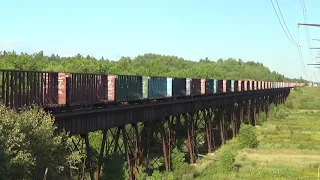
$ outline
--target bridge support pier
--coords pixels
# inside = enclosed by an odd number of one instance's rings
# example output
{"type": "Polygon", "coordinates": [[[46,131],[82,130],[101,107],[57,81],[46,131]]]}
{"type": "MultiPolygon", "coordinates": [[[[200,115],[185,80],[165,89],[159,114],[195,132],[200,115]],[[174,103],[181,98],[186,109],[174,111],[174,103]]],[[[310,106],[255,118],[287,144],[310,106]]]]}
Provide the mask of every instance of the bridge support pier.
{"type": "Polygon", "coordinates": [[[84,134],[81,135],[82,140],[83,138],[85,142],[86,156],[86,167],[89,171],[91,180],[92,179],[94,179],[94,171],[92,161],[92,151],[89,141],[88,133],[84,134]]]}
{"type": "Polygon", "coordinates": [[[234,139],[236,137],[237,129],[237,120],[236,113],[236,109],[235,105],[233,105],[229,108],[231,109],[231,121],[232,133],[234,139]]]}
{"type": "MultiPolygon", "coordinates": [[[[114,154],[120,154],[123,159],[126,163],[130,180],[135,179],[141,170],[141,166],[145,167],[148,174],[152,168],[168,171],[172,171],[172,149],[183,140],[185,142],[184,146],[187,153],[187,159],[191,165],[197,162],[197,154],[203,152],[212,153],[215,149],[214,128],[217,128],[220,135],[222,145],[226,143],[227,139],[231,137],[230,130],[232,130],[232,137],[236,137],[242,122],[254,126],[258,124],[256,114],[263,113],[269,116],[269,106],[272,102],[277,105],[284,103],[288,95],[286,92],[276,92],[272,95],[260,95],[254,94],[251,96],[245,95],[237,100],[230,98],[204,101],[195,99],[195,103],[172,105],[168,105],[161,107],[146,107],[143,109],[139,109],[139,113],[134,114],[134,110],[124,116],[123,113],[128,113],[123,111],[106,116],[103,114],[99,117],[110,118],[108,123],[114,119],[128,118],[126,122],[130,122],[130,124],[117,124],[106,130],[103,130],[101,136],[101,147],[98,153],[97,177],[99,177],[101,169],[104,164],[108,166],[109,161],[114,154]],[[160,164],[158,159],[164,157],[160,164]],[[165,106],[171,106],[169,109],[165,106]],[[142,118],[137,120],[133,118],[142,118]]],[[[83,164],[79,163],[79,179],[84,178],[85,172],[90,172],[90,178],[93,179],[93,173],[95,170],[93,167],[94,162],[92,157],[94,153],[90,146],[88,135],[82,131],[77,143],[74,142],[76,148],[85,147],[86,158],[83,159],[83,164]]],[[[102,124],[107,120],[99,122],[102,124]]]]}
{"type": "Polygon", "coordinates": [[[195,159],[196,158],[195,156],[196,138],[196,129],[198,117],[198,113],[190,113],[182,115],[184,116],[185,124],[187,127],[187,149],[189,153],[190,159],[190,164],[194,164],[196,162],[195,159]]]}
{"type": "Polygon", "coordinates": [[[245,106],[244,108],[245,104],[244,102],[240,102],[238,105],[239,111],[240,122],[241,124],[245,122],[244,117],[244,112],[245,106]]]}
{"type": "Polygon", "coordinates": [[[251,100],[252,115],[252,122],[255,127],[258,123],[257,122],[256,113],[257,115],[256,109],[257,111],[257,105],[256,107],[257,103],[257,101],[258,100],[255,99],[251,100]]]}
{"type": "Polygon", "coordinates": [[[246,102],[247,106],[247,123],[251,125],[253,125],[252,121],[250,120],[252,120],[251,117],[251,102],[252,104],[251,100],[249,100],[246,102]]]}
{"type": "Polygon", "coordinates": [[[214,114],[212,109],[208,109],[204,111],[203,110],[204,115],[205,125],[204,124],[205,130],[205,134],[206,140],[205,138],[207,145],[208,149],[208,153],[212,153],[213,152],[215,148],[215,144],[214,135],[212,131],[213,129],[212,122],[214,114]]]}
{"type": "Polygon", "coordinates": [[[226,111],[225,108],[223,108],[219,107],[217,113],[217,121],[218,119],[217,123],[218,127],[219,127],[221,140],[221,144],[225,144],[226,143],[227,131],[226,122],[225,115],[226,111]]]}

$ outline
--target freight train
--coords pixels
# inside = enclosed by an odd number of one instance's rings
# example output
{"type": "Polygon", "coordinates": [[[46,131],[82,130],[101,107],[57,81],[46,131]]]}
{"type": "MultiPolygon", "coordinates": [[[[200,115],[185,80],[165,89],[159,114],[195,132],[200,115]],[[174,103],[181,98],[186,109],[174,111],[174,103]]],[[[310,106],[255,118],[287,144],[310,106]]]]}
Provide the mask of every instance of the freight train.
{"type": "Polygon", "coordinates": [[[152,101],[169,100],[200,95],[205,95],[227,93],[243,91],[247,91],[287,87],[302,86],[304,83],[274,82],[270,82],[247,80],[224,80],[208,79],[186,78],[159,77],[124,75],[77,73],[45,72],[6,70],[0,70],[0,100],[7,106],[19,108],[36,104],[42,107],[68,106],[92,104],[110,104],[117,105],[126,103],[128,104],[152,101]]]}

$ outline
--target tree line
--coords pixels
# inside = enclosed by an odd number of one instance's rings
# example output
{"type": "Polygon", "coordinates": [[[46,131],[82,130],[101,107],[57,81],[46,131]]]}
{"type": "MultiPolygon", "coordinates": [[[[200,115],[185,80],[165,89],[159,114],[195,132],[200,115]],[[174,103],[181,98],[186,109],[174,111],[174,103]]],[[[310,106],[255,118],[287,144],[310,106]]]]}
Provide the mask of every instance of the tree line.
{"type": "Polygon", "coordinates": [[[187,60],[180,57],[148,53],[143,55],[139,55],[134,58],[126,57],[121,57],[119,61],[115,61],[103,58],[97,59],[89,55],[83,56],[79,54],[72,57],[61,57],[58,55],[53,54],[50,56],[46,56],[43,51],[31,54],[23,53],[18,54],[13,51],[2,51],[0,54],[0,69],[36,70],[41,71],[68,72],[96,73],[109,74],[141,75],[146,76],[182,77],[199,78],[225,79],[242,80],[276,81],[308,82],[302,78],[292,79],[288,78],[281,74],[274,71],[271,71],[261,63],[252,61],[244,62],[243,60],[230,58],[225,60],[221,59],[214,61],[207,58],[202,59],[198,62],[187,60]]]}

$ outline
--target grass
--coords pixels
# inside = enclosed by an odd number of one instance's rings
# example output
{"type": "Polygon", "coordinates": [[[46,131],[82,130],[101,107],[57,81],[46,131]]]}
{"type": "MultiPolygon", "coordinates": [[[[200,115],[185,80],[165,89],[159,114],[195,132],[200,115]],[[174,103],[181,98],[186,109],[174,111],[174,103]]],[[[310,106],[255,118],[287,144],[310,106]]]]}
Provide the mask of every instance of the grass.
{"type": "Polygon", "coordinates": [[[320,93],[320,88],[314,87],[299,88],[293,91],[288,99],[287,107],[291,104],[291,108],[287,117],[283,119],[276,119],[270,118],[261,126],[255,128],[258,139],[260,142],[258,148],[252,149],[244,148],[239,148],[237,139],[230,140],[225,146],[238,153],[235,162],[237,169],[228,173],[220,173],[216,171],[217,167],[217,163],[209,163],[201,162],[207,166],[199,168],[195,167],[198,174],[197,179],[201,180],[220,179],[264,179],[288,179],[292,180],[297,179],[318,179],[318,169],[320,162],[320,96],[314,96],[320,93]]]}

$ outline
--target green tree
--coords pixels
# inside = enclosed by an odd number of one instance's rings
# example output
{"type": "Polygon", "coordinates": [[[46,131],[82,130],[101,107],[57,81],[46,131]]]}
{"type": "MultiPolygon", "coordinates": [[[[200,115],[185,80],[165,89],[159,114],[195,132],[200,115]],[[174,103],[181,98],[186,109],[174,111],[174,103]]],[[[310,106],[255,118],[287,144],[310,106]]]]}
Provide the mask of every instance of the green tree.
{"type": "Polygon", "coordinates": [[[245,62],[241,59],[237,60],[232,58],[224,59],[226,60],[220,59],[216,61],[213,61],[206,57],[198,62],[186,60],[180,57],[147,53],[143,55],[139,55],[135,58],[123,57],[118,61],[111,61],[105,58],[97,59],[89,55],[85,56],[78,54],[72,57],[62,57],[53,54],[49,56],[45,56],[43,51],[29,55],[25,53],[17,54],[14,52],[4,52],[0,53],[0,69],[39,70],[61,72],[80,72],[121,74],[134,75],[157,76],[182,77],[201,78],[244,80],[273,81],[281,81],[308,82],[300,78],[296,79],[285,78],[287,77],[274,71],[271,71],[261,63],[251,61],[245,62]]]}
{"type": "Polygon", "coordinates": [[[52,179],[53,178],[66,179],[70,164],[76,163],[81,157],[76,154],[76,152],[72,153],[70,149],[71,142],[67,134],[63,132],[56,134],[54,131],[54,126],[52,117],[48,114],[38,108],[24,111],[20,113],[12,110],[9,110],[2,105],[0,105],[0,162],[0,179],[42,179],[46,168],[48,168],[48,178],[52,179]]]}

